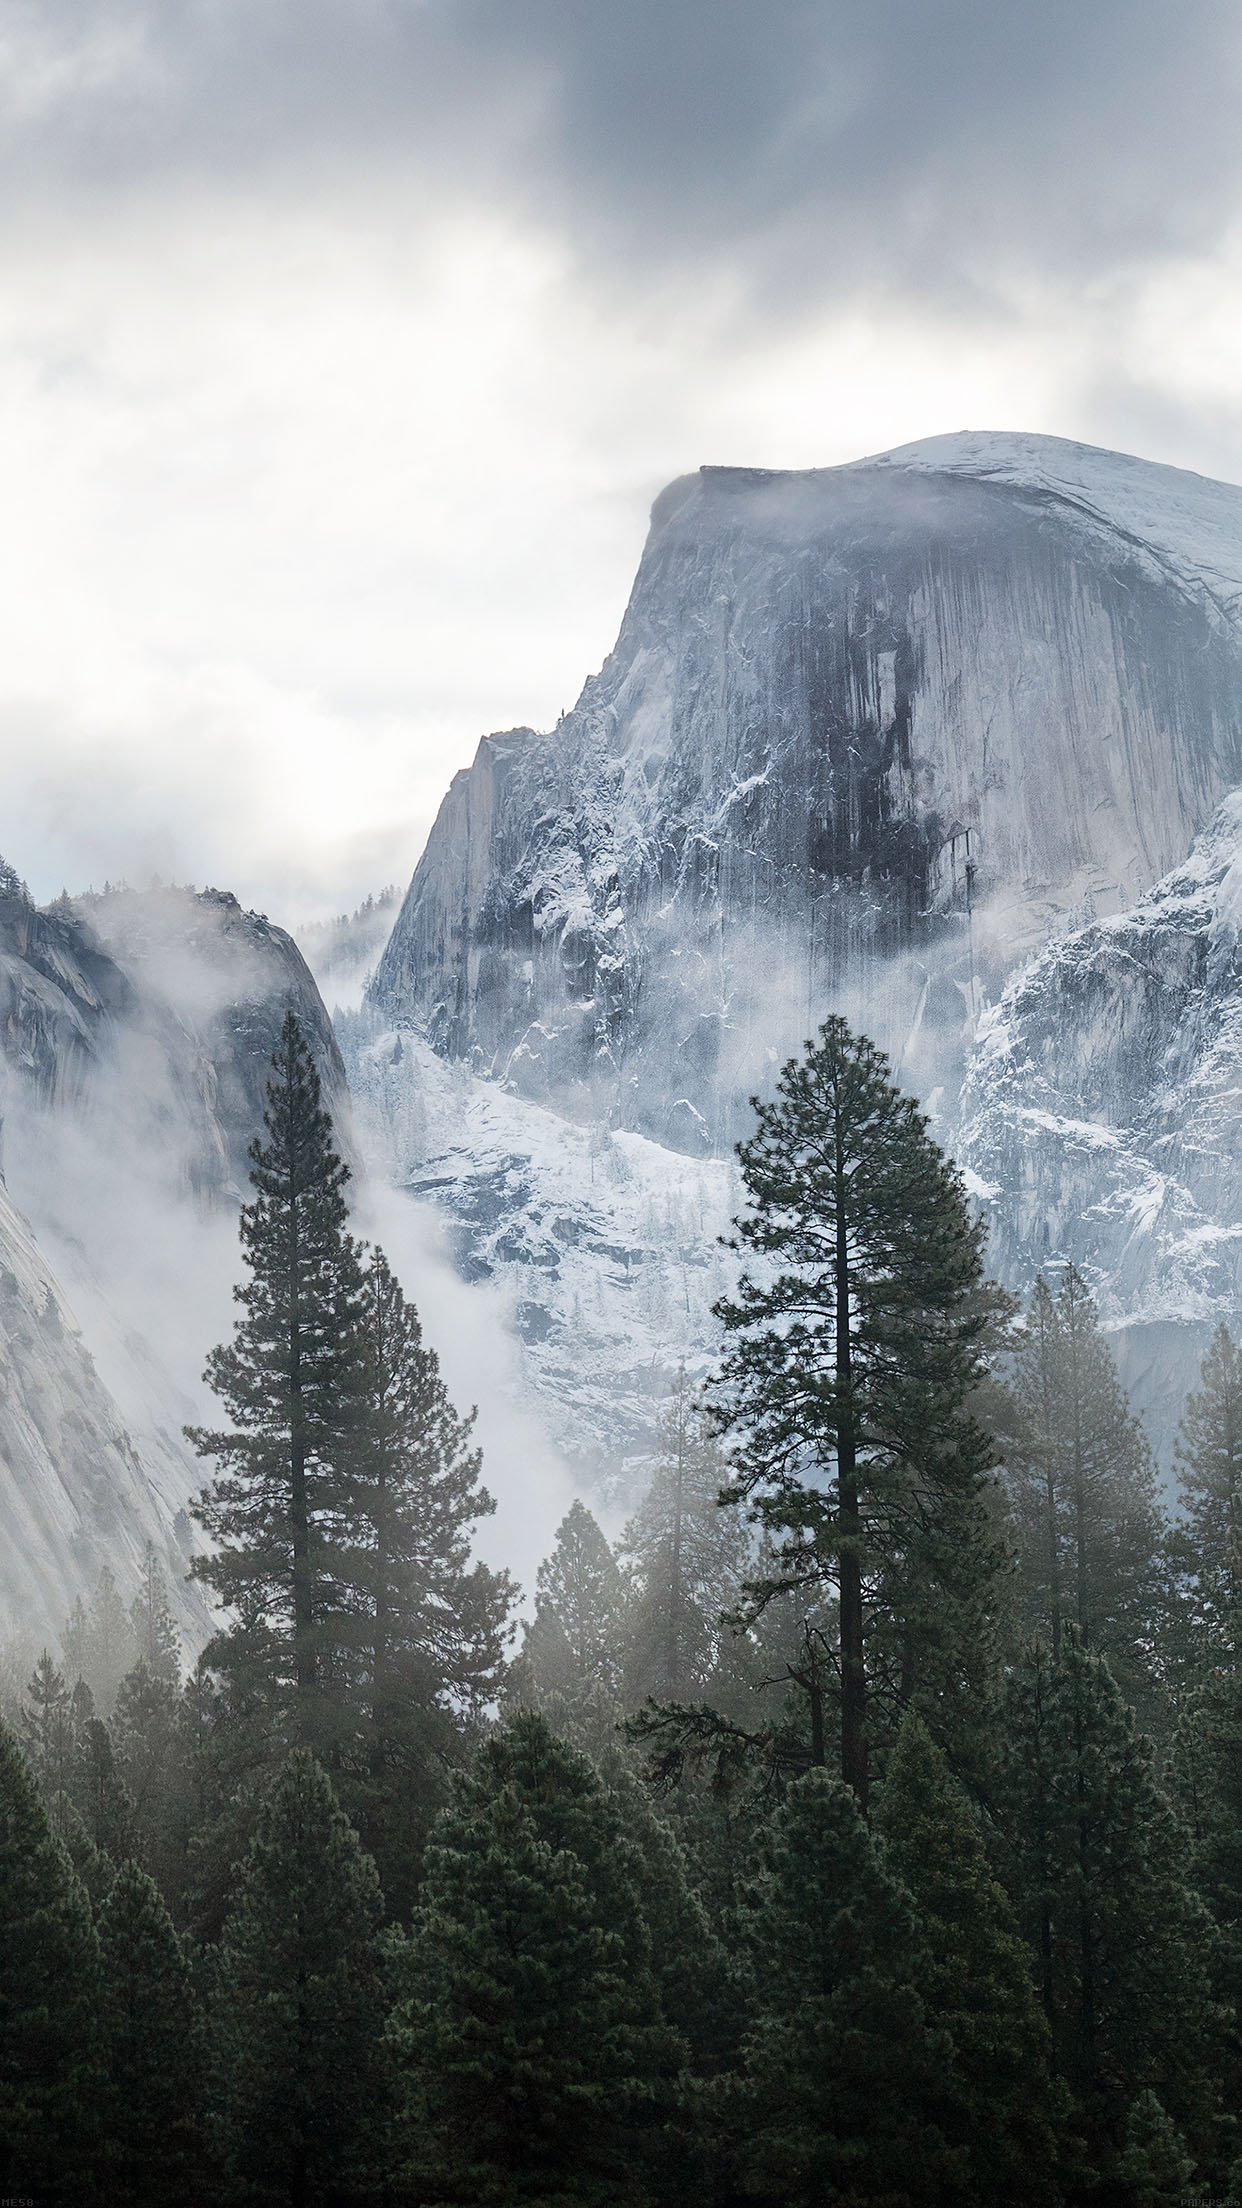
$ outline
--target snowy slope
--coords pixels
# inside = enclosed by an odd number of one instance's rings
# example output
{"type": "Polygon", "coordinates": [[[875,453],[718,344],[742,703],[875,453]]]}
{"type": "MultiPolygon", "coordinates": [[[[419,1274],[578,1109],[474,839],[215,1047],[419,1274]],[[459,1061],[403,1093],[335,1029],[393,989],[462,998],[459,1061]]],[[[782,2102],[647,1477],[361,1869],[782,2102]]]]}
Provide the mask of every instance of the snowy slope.
{"type": "Polygon", "coordinates": [[[1170,1417],[1156,1400],[1163,1390],[1179,1408],[1208,1328],[1218,1317],[1242,1328],[1242,792],[1224,802],[1187,859],[1128,911],[1055,940],[1015,978],[983,1023],[963,1097],[957,1152],[974,1174],[991,1216],[993,1261],[1016,1287],[1026,1288],[1038,1267],[1069,1256],[1088,1273],[1159,1425],[1170,1417]]]}
{"type": "Polygon", "coordinates": [[[191,1637],[202,1638],[202,1606],[179,1587],[186,1562],[168,1506],[100,1378],[61,1289],[48,1269],[30,1229],[0,1185],[0,1574],[0,1623],[5,1634],[54,1636],[76,1594],[89,1595],[102,1565],[110,1565],[122,1586],[136,1585],[146,1540],[152,1540],[161,1556],[191,1637]]]}
{"type": "MultiPolygon", "coordinates": [[[[825,471],[706,468],[663,492],[614,652],[555,730],[490,736],[447,795],[370,991],[372,1015],[393,1032],[358,1067],[372,1130],[388,1128],[399,1178],[443,1208],[464,1268],[494,1266],[510,1283],[532,1387],[561,1436],[576,1422],[598,1439],[612,1413],[582,1385],[581,1364],[639,1370],[656,1349],[613,1252],[637,1245],[629,1224],[595,1220],[571,1257],[552,1223],[598,1203],[597,1148],[644,1136],[648,1179],[678,1182],[676,1155],[720,1161],[749,1119],[748,1098],[831,1007],[877,1038],[993,1198],[996,1260],[1017,1287],[1059,1251],[1086,1263],[1147,1401],[1180,1397],[1191,1352],[1213,1311],[1235,1309],[1242,1200],[1230,1103],[1233,1004],[1227,920],[1235,815],[1222,801],[1242,783],[1242,489],[1054,438],[963,432],[825,471]],[[578,1357],[575,1313],[596,1312],[578,1357]],[[1004,999],[976,1049],[980,1009],[1004,999]],[[419,1095],[415,1146],[399,1132],[419,1095]]],[[[665,1278],[681,1242],[676,1228],[648,1237],[642,1271],[665,1278]]],[[[627,1382],[621,1449],[638,1447],[643,1395],[627,1382]]],[[[706,1294],[686,1311],[686,1343],[709,1341],[706,1294]]]]}
{"type": "Polygon", "coordinates": [[[1077,510],[1127,544],[1143,565],[1205,602],[1228,623],[1242,619],[1242,488],[1186,471],[1058,438],[1020,433],[962,432],[919,441],[888,452],[860,465],[965,477],[1035,492],[1077,510]]]}
{"type": "Polygon", "coordinates": [[[416,1202],[432,1203],[447,1223],[452,1256],[465,1280],[501,1288],[507,1318],[522,1343],[522,1407],[536,1411],[556,1451],[605,1499],[625,1503],[641,1484],[654,1443],[655,1422],[680,1363],[695,1375],[707,1364],[716,1333],[710,1307],[733,1279],[732,1260],[720,1244],[738,1200],[733,1162],[687,1159],[631,1132],[587,1129],[438,1057],[422,1039],[361,1020],[341,1023],[359,1137],[371,1164],[416,1202]]]}
{"type": "Polygon", "coordinates": [[[574,1116],[632,1128],[686,1151],[722,1152],[739,1131],[757,1070],[793,1047],[830,1002],[869,1024],[924,1090],[959,1085],[973,1005],[1067,918],[1124,908],[1180,860],[1222,796],[1242,780],[1241,492],[1052,439],[947,439],[845,468],[796,474],[708,468],[663,492],[614,653],[555,731],[490,736],[447,795],[372,986],[372,1003],[392,1023],[420,1027],[439,1050],[574,1116]]]}

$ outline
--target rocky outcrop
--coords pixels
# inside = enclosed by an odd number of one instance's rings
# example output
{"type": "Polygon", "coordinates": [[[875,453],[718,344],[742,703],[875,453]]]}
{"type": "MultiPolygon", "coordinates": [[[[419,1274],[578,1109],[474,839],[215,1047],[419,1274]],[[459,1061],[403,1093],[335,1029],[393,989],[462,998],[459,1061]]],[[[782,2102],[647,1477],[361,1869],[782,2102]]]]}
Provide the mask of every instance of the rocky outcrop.
{"type": "Polygon", "coordinates": [[[6,1170],[22,1170],[9,1162],[21,1137],[14,1120],[41,1125],[46,1112],[88,1112],[96,1126],[116,1118],[186,1191],[205,1201],[232,1200],[245,1185],[247,1145],[260,1124],[267,1069],[286,1010],[294,1009],[314,1050],[330,1107],[347,1124],[345,1077],[332,1027],[310,973],[292,938],[261,915],[244,911],[229,893],[168,888],[139,892],[120,889],[36,910],[19,892],[0,897],[0,1045],[5,1067],[6,1170]]]}
{"type": "Polygon", "coordinates": [[[228,1334],[237,1261],[236,1210],[246,1185],[248,1146],[261,1125],[265,1079],[283,1016],[292,1006],[313,1045],[329,1106],[348,1142],[348,1103],[342,1063],[324,1006],[302,957],[287,934],[217,890],[112,891],[36,911],[8,868],[0,871],[0,1100],[3,1106],[3,1186],[0,1190],[0,1516],[6,1551],[0,1571],[0,1626],[53,1635],[69,1604],[108,1562],[124,1589],[149,1537],[167,1562],[188,1640],[202,1644],[208,1613],[183,1576],[192,1530],[184,1504],[203,1483],[203,1468],[184,1443],[182,1425],[207,1408],[198,1381],[207,1348],[228,1334]]]}
{"type": "Polygon", "coordinates": [[[960,438],[806,475],[708,468],[663,492],[615,651],[554,732],[490,736],[447,795],[377,973],[370,1000],[386,1020],[421,1027],[438,1051],[574,1116],[641,1130],[681,1150],[720,1150],[736,1133],[755,1081],[830,1003],[856,1012],[925,1091],[959,1084],[974,1005],[1068,913],[1124,907],[1180,858],[1222,794],[1242,778],[1242,491],[1049,439],[960,438]]]}
{"type": "Polygon", "coordinates": [[[984,1019],[963,1097],[955,1146],[988,1210],[993,1264],[1012,1285],[1025,1291],[1037,1270],[1070,1258],[1089,1276],[1158,1443],[1167,1448],[1207,1333],[1219,1318],[1242,1331],[1242,794],[1225,801],[1187,859],[1125,913],[1071,932],[1053,942],[1021,971],[984,1019]]]}

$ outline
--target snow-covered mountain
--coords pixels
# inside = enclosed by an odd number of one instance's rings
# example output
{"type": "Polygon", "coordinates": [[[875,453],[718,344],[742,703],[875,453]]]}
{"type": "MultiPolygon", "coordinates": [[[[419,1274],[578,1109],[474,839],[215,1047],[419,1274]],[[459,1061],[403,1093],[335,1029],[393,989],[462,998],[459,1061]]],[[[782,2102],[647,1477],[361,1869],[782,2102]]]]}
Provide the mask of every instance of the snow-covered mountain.
{"type": "Polygon", "coordinates": [[[420,1025],[440,1051],[576,1117],[603,1117],[689,1152],[728,1145],[766,1052],[783,1053],[830,1000],[850,1004],[925,1086],[959,1081],[973,1002],[1089,897],[1100,911],[1121,908],[1178,861],[1220,797],[1242,779],[1242,491],[1049,439],[944,439],[848,467],[798,474],[707,468],[662,493],[615,651],[554,732],[490,736],[448,792],[370,992],[386,1019],[420,1025]]]}
{"type": "Polygon", "coordinates": [[[1224,801],[1186,860],[1125,912],[1057,938],[1019,973],[983,1020],[963,1099],[956,1149],[973,1174],[992,1221],[993,1262],[1014,1285],[1023,1286],[1050,1257],[1071,1256],[1097,1288],[1104,1317],[1121,1334],[1125,1365],[1158,1442],[1167,1442],[1206,1334],[1219,1317],[1236,1327],[1242,1307],[1242,792],[1224,801]]]}
{"type": "MultiPolygon", "coordinates": [[[[1232,812],[1226,804],[1185,872],[1187,852],[1242,777],[1242,489],[1056,439],[986,434],[938,438],[842,468],[798,474],[707,468],[662,493],[615,651],[553,732],[492,735],[449,790],[370,990],[371,1039],[349,1055],[374,1130],[382,1121],[396,1180],[443,1206],[463,1265],[507,1268],[530,1379],[560,1437],[572,1426],[605,1467],[642,1453],[642,1399],[626,1378],[606,1401],[595,1374],[634,1368],[636,1294],[616,1301],[618,1250],[642,1244],[591,1171],[641,1135],[646,1187],[689,1185],[691,1156],[716,1169],[781,1058],[834,1006],[881,1040],[990,1193],[1000,1266],[1022,1287],[1038,1263],[1071,1252],[1091,1267],[1148,1402],[1179,1395],[1192,1369],[1193,1323],[1242,1302],[1234,1254],[1242,1191],[1220,1154],[1229,1088],[1223,918],[1232,812]]],[[[731,1196],[713,1178],[698,1242],[653,1213],[641,1270],[663,1280],[681,1263],[708,1279],[731,1196]]],[[[710,1312],[706,1294],[668,1354],[652,1346],[653,1396],[710,1312]]]]}
{"type": "MultiPolygon", "coordinates": [[[[519,1345],[524,1470],[511,1479],[539,1484],[537,1425],[549,1459],[620,1505],[640,1483],[661,1402],[678,1365],[701,1370],[714,1347],[713,1308],[732,1263],[719,1241],[738,1197],[730,1143],[749,1120],[748,1100],[831,1007],[889,1048],[961,1156],[993,1219],[996,1266],[1019,1288],[1039,1265],[1072,1254],[1090,1272],[1158,1443],[1174,1425],[1205,1327],[1242,1316],[1242,490],[1047,438],[937,438],[856,465],[795,475],[712,468],[673,484],[655,504],[653,525],[615,651],[553,732],[512,731],[483,740],[473,767],[455,778],[361,1008],[339,1020],[344,1063],[307,964],[281,931],[218,892],[109,893],[39,911],[0,867],[0,1604],[51,1626],[105,1558],[123,1573],[149,1535],[179,1570],[188,1495],[201,1482],[180,1436],[206,1348],[228,1333],[237,1205],[279,1018],[291,1002],[312,1036],[337,1126],[371,1174],[365,1232],[403,1230],[378,1201],[379,1183],[432,1210],[462,1281],[477,1283],[479,1326],[507,1324],[519,1345]]],[[[334,995],[351,997],[380,942],[376,908],[306,943],[334,995]]],[[[433,1252],[419,1278],[431,1335],[438,1281],[454,1332],[471,1291],[449,1283],[433,1252]]]]}
{"type": "Polygon", "coordinates": [[[75,1593],[88,1591],[106,1561],[124,1584],[151,1538],[166,1559],[189,1637],[201,1640],[206,1613],[180,1581],[191,1530],[184,1508],[203,1471],[182,1440],[181,1425],[203,1408],[196,1381],[207,1349],[228,1330],[237,1260],[236,1207],[246,1180],[246,1148],[260,1122],[266,1069],[286,1007],[292,1004],[313,1042],[331,1106],[349,1133],[343,1068],[326,1014],[306,966],[288,936],[220,891],[120,891],[36,910],[9,869],[0,870],[0,1456],[0,1609],[9,1629],[54,1630],[75,1593]]]}

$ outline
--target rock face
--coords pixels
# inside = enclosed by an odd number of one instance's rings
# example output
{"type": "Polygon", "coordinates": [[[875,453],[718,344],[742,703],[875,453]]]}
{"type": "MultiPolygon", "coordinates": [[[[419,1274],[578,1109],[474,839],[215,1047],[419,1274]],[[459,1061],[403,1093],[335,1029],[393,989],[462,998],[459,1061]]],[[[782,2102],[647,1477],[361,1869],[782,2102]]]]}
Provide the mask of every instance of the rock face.
{"type": "Polygon", "coordinates": [[[1227,797],[1242,781],[1242,489],[1053,439],[991,436],[940,438],[852,466],[798,475],[707,468],[663,493],[614,653],[554,732],[493,735],[448,793],[370,991],[371,1022],[349,1065],[398,1183],[440,1205],[461,1267],[506,1282],[532,1390],[559,1439],[615,1488],[651,1440],[639,1366],[652,1408],[677,1361],[710,1353],[712,1293],[691,1297],[680,1336],[638,1323],[641,1298],[680,1267],[719,1293],[718,1235],[737,1196],[722,1160],[782,1057],[833,1007],[878,1038],[973,1173],[994,1220],[994,1263],[1021,1290],[1039,1266],[1072,1254],[1092,1278],[1157,1442],[1166,1452],[1209,1318],[1242,1311],[1242,1181],[1233,1090],[1241,1038],[1233,886],[1241,816],[1227,797]],[[675,1185],[689,1152],[722,1178],[674,1225],[649,1203],[644,1231],[586,1169],[616,1135],[642,1136],[644,1186],[675,1185]],[[629,1249],[630,1286],[620,1286],[615,1249],[629,1249]]]}
{"type": "Polygon", "coordinates": [[[260,1124],[268,1063],[285,1010],[292,1005],[313,1043],[330,1107],[349,1131],[343,1066],[321,1001],[302,958],[287,935],[219,891],[120,891],[36,911],[8,869],[0,877],[0,1046],[4,1187],[0,1208],[0,1519],[6,1539],[0,1598],[9,1626],[53,1635],[75,1593],[87,1591],[106,1561],[124,1588],[150,1538],[165,1559],[189,1640],[202,1643],[207,1613],[182,1580],[192,1531],[183,1506],[204,1478],[180,1431],[204,1407],[197,1383],[206,1349],[228,1332],[237,1259],[236,1207],[246,1183],[246,1148],[260,1124]]]}
{"type": "Polygon", "coordinates": [[[709,468],[663,492],[614,654],[554,732],[490,736],[448,793],[372,986],[371,1001],[387,1020],[421,1027],[439,1051],[571,1115],[640,1130],[681,1150],[721,1150],[736,1134],[757,1069],[796,1043],[830,1002],[855,1011],[924,1089],[959,1084],[973,1006],[1069,912],[1123,907],[1179,860],[1221,796],[1242,778],[1242,491],[1052,439],[948,438],[848,467],[797,475],[709,468]]]}
{"type": "Polygon", "coordinates": [[[528,1403],[561,1458],[608,1503],[629,1500],[648,1469],[654,1424],[679,1364],[695,1377],[705,1368],[714,1336],[711,1306],[732,1282],[732,1265],[720,1243],[739,1196],[732,1160],[689,1159],[635,1133],[579,1125],[456,1064],[445,1064],[422,1038],[391,1030],[374,1034],[364,1019],[342,1025],[359,1138],[373,1166],[413,1200],[437,1207],[453,1263],[466,1281],[490,1285],[520,1343],[528,1403]]]}
{"type": "Polygon", "coordinates": [[[962,1102],[957,1154],[973,1172],[992,1221],[992,1262],[1018,1288],[1049,1260],[1070,1256],[1093,1281],[1104,1317],[1122,1337],[1124,1361],[1157,1441],[1166,1447],[1210,1325],[1222,1318],[1237,1332],[1242,1314],[1242,792],[1226,799],[1182,866],[1173,870],[1127,912],[1064,935],[1025,966],[984,1019],[962,1102]]]}

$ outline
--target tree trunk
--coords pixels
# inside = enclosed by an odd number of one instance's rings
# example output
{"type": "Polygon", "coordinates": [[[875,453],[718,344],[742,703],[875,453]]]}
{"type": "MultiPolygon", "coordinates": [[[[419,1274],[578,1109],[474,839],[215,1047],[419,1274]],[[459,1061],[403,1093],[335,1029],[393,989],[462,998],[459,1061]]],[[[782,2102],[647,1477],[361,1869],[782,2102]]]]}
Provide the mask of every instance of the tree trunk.
{"type": "Polygon", "coordinates": [[[835,1373],[838,1394],[837,1473],[839,1534],[840,1538],[839,1611],[842,1680],[841,1769],[843,1781],[855,1792],[861,1811],[866,1812],[868,1782],[861,1545],[855,1413],[852,1394],[852,1340],[850,1326],[850,1275],[847,1208],[848,1184],[845,1169],[843,1131],[837,1127],[835,1184],[836,1232],[834,1279],[835,1305],[835,1373]]]}
{"type": "Polygon", "coordinates": [[[290,1524],[292,1557],[293,1637],[298,1734],[305,1745],[311,1739],[310,1709],[316,1686],[316,1666],[313,1639],[314,1612],[306,1470],[309,1453],[302,1390],[301,1353],[301,1284],[296,1150],[291,1129],[288,1150],[290,1213],[288,1264],[289,1388],[290,1424],[290,1524]]]}

